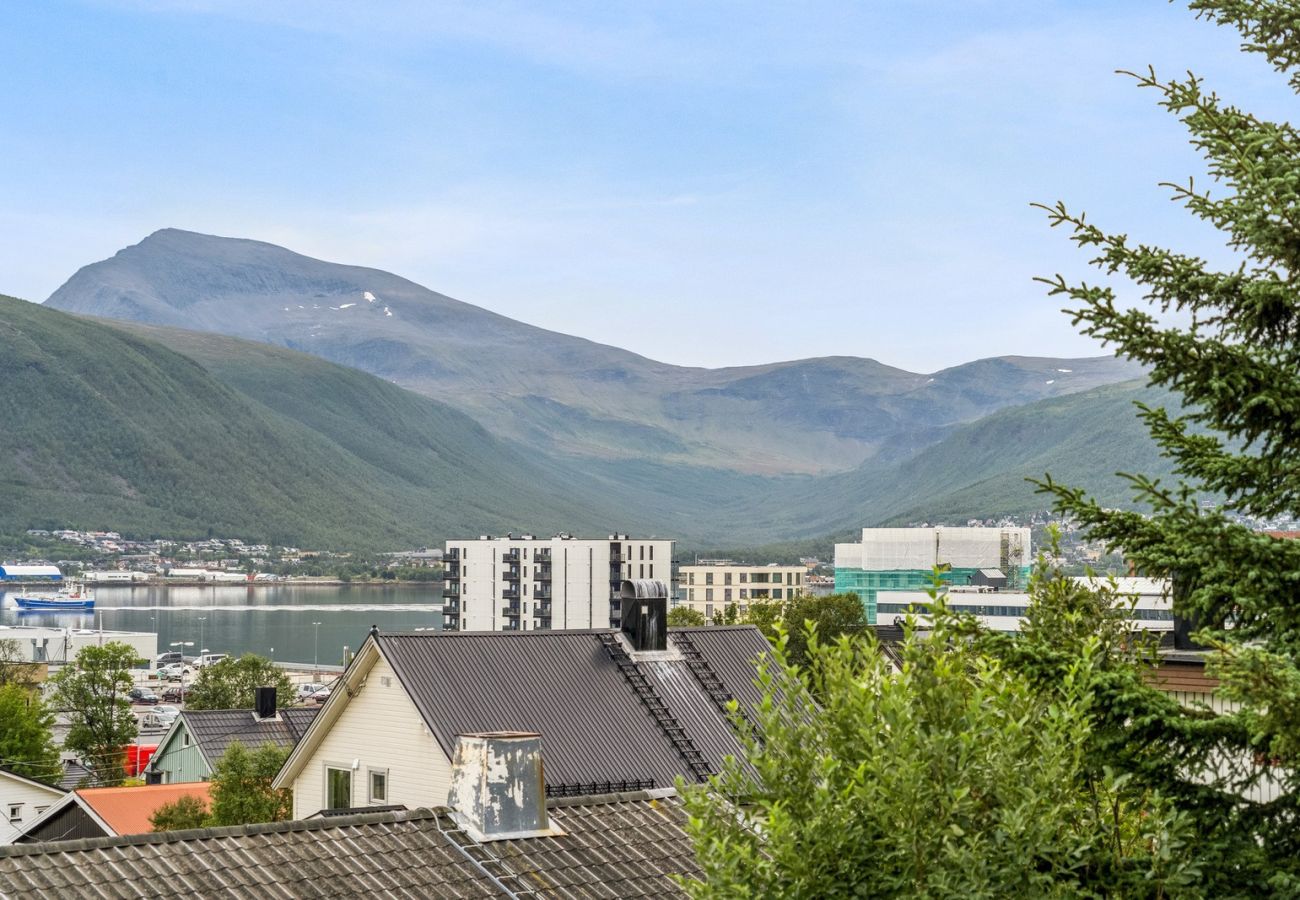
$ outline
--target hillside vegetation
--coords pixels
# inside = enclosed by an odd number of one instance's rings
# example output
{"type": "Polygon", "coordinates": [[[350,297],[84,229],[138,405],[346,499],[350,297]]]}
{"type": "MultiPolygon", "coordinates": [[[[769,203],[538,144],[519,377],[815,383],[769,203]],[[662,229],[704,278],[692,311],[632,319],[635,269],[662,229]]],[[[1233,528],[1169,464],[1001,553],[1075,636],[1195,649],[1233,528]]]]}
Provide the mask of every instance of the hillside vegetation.
{"type": "Polygon", "coordinates": [[[174,350],[144,334],[61,313],[9,297],[0,297],[0,473],[5,502],[0,505],[0,532],[54,524],[113,529],[135,534],[238,535],[282,544],[347,547],[410,545],[457,533],[513,527],[521,520],[544,526],[605,529],[597,497],[575,502],[563,482],[549,489],[544,474],[461,413],[362,373],[296,353],[223,337],[165,335],[174,350]]]}

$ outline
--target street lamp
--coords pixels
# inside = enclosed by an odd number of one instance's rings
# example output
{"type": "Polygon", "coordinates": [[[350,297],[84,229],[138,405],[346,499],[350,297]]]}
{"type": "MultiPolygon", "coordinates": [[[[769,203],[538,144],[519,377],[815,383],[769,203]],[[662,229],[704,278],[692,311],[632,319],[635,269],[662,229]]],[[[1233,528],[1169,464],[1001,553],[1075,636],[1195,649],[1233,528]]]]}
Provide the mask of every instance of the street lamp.
{"type": "Polygon", "coordinates": [[[182,647],[180,653],[181,657],[180,682],[181,698],[180,703],[184,705],[185,683],[185,654],[183,648],[194,646],[194,642],[179,641],[168,644],[171,648],[182,647]]]}
{"type": "Polygon", "coordinates": [[[206,617],[198,617],[197,620],[199,622],[200,630],[200,638],[199,645],[201,649],[200,653],[206,653],[203,636],[204,624],[206,617]]]}
{"type": "Polygon", "coordinates": [[[314,620],[313,624],[315,631],[313,670],[313,678],[319,678],[318,663],[319,633],[319,627],[322,623],[314,620]]]}

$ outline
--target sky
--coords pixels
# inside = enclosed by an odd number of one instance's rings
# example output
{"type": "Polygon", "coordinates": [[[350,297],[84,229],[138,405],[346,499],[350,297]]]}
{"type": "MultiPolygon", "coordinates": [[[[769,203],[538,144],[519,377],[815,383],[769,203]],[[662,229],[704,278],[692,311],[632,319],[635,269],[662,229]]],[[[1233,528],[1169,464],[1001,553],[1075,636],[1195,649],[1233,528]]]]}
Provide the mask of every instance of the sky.
{"type": "Polygon", "coordinates": [[[1240,52],[1237,32],[1207,24],[1166,0],[899,0],[895,2],[668,2],[443,3],[432,0],[127,0],[0,4],[0,292],[42,301],[76,270],[165,227],[270,241],[314,257],[389,270],[448,295],[524,321],[684,365],[719,366],[849,354],[925,372],[992,355],[1082,356],[1108,352],[1077,333],[1034,276],[1092,277],[1081,254],[1029,204],[1064,200],[1104,227],[1216,260],[1226,258],[1219,235],[1181,210],[1159,185],[1203,171],[1178,123],[1116,69],[1193,70],[1226,99],[1263,115],[1285,118],[1297,100],[1263,60],[1240,52]]]}

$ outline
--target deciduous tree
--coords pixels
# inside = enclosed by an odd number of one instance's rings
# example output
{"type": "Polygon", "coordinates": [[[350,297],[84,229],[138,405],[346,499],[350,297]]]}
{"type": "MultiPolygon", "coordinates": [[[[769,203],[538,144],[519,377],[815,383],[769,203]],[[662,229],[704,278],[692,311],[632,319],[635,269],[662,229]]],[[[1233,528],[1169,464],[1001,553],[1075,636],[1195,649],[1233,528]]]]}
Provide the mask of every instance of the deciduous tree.
{"type": "Polygon", "coordinates": [[[54,689],[51,705],[68,716],[69,728],[64,744],[67,749],[77,751],[99,785],[119,785],[125,776],[125,747],[139,733],[127,694],[134,685],[130,669],[141,662],[131,647],[121,642],[110,642],[100,646],[86,646],[79,651],[74,661],[66,665],[51,679],[54,689]]]}
{"type": "Polygon", "coordinates": [[[18,684],[0,684],[0,765],[31,778],[54,783],[58,781],[62,773],[58,749],[53,740],[52,731],[55,717],[42,700],[38,692],[18,684]]]}
{"type": "Polygon", "coordinates": [[[199,828],[204,826],[208,817],[208,806],[202,798],[186,794],[173,802],[159,807],[150,818],[153,833],[199,828]]]}
{"type": "Polygon", "coordinates": [[[678,606],[669,610],[667,617],[667,624],[671,627],[703,626],[707,623],[704,614],[688,606],[678,606]]]}
{"type": "Polygon", "coordinates": [[[251,709],[254,705],[256,688],[266,686],[276,687],[277,706],[288,706],[294,701],[293,687],[286,673],[266,658],[252,654],[245,654],[237,659],[228,658],[202,668],[197,679],[186,693],[187,707],[195,709],[251,709]]]}
{"type": "Polygon", "coordinates": [[[281,821],[292,816],[292,795],[290,791],[272,789],[271,783],[287,758],[289,750],[266,744],[251,750],[234,741],[227,749],[214,768],[211,791],[211,815],[207,823],[214,826],[237,825],[281,821]]]}

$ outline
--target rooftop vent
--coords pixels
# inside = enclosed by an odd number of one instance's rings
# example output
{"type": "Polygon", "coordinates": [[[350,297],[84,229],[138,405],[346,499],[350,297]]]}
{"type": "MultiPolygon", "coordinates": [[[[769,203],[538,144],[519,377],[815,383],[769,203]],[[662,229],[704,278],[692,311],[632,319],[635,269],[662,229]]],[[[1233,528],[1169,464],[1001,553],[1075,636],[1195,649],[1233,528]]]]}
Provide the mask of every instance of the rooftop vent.
{"type": "Polygon", "coordinates": [[[277,692],[275,687],[270,686],[255,687],[255,716],[258,720],[275,718],[277,714],[277,692]]]}
{"type": "Polygon", "coordinates": [[[661,580],[622,580],[620,591],[621,605],[621,629],[631,645],[632,651],[663,651],[667,649],[667,618],[668,584],[661,580]]]}
{"type": "Polygon", "coordinates": [[[550,827],[547,815],[540,734],[528,732],[487,732],[457,735],[447,805],[455,811],[462,825],[477,842],[561,834],[560,829],[550,827]]]}

